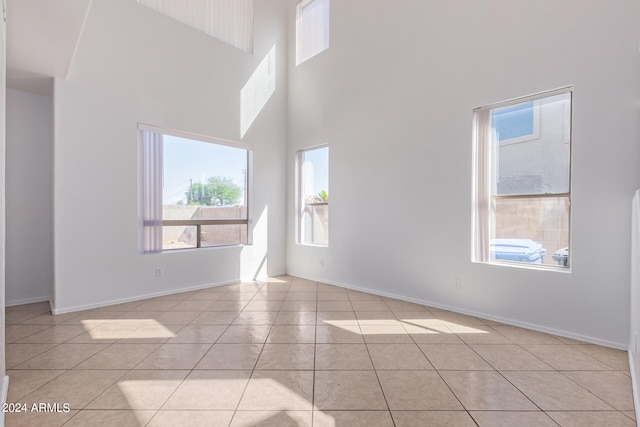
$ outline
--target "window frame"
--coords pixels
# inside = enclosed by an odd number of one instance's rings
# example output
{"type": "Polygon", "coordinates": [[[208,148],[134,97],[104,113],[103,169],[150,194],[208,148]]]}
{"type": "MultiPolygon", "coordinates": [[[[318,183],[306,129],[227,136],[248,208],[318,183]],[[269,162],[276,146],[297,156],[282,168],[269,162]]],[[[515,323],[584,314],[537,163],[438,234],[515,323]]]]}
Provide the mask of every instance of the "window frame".
{"type": "Polygon", "coordinates": [[[327,242],[323,243],[305,242],[303,236],[305,229],[302,223],[303,220],[302,211],[306,206],[326,206],[329,210],[329,201],[321,202],[307,203],[303,194],[304,180],[302,166],[304,153],[310,151],[327,148],[327,180],[329,182],[330,172],[329,144],[320,144],[295,151],[295,170],[296,174],[295,191],[296,196],[295,201],[296,216],[295,220],[296,228],[296,244],[308,246],[325,247],[329,247],[329,232],[327,232],[327,242]]]}
{"type": "Polygon", "coordinates": [[[495,231],[495,208],[497,200],[536,199],[540,200],[558,198],[566,198],[568,223],[567,227],[569,248],[572,248],[572,220],[572,178],[573,156],[573,85],[555,89],[491,104],[480,107],[473,110],[473,191],[472,248],[472,262],[496,265],[502,265],[533,269],[556,271],[571,273],[572,257],[570,250],[566,266],[541,264],[496,259],[492,259],[490,255],[490,248],[492,236],[495,231]],[[497,140],[498,147],[540,138],[539,100],[563,94],[569,94],[569,108],[564,107],[563,120],[570,119],[563,135],[562,144],[569,144],[568,175],[568,192],[555,192],[512,194],[495,194],[492,188],[492,174],[497,173],[497,167],[491,167],[496,161],[496,157],[491,151],[491,139],[480,135],[480,130],[483,112],[489,122],[489,129],[492,110],[528,102],[534,102],[534,134],[538,125],[537,137],[516,141],[519,137],[501,141],[497,140]],[[487,210],[487,220],[482,220],[480,210],[487,210]],[[483,190],[489,195],[488,201],[482,196],[483,190]],[[480,145],[490,145],[484,148],[480,145]]]}
{"type": "MultiPolygon", "coordinates": [[[[141,151],[143,150],[141,142],[143,138],[144,132],[148,132],[196,141],[245,150],[247,154],[245,198],[246,208],[246,219],[203,219],[169,220],[162,218],[161,227],[172,226],[196,226],[196,246],[187,248],[163,249],[159,251],[149,252],[143,249],[142,253],[162,253],[200,249],[206,249],[253,245],[251,228],[252,208],[251,199],[252,195],[253,145],[200,134],[139,123],[138,128],[138,139],[141,151]],[[247,225],[247,242],[243,243],[206,246],[202,246],[202,227],[210,225],[236,225],[247,225]]],[[[143,180],[141,176],[139,190],[139,198],[142,203],[144,189],[143,180]]],[[[160,167],[164,170],[164,155],[163,153],[160,167]]],[[[144,233],[144,220],[141,227],[141,233],[144,233]]],[[[161,181],[165,180],[163,172],[161,181]]],[[[140,174],[144,173],[140,166],[140,174]]],[[[159,185],[162,189],[163,182],[159,185]]],[[[138,211],[142,212],[141,206],[138,211]]]]}

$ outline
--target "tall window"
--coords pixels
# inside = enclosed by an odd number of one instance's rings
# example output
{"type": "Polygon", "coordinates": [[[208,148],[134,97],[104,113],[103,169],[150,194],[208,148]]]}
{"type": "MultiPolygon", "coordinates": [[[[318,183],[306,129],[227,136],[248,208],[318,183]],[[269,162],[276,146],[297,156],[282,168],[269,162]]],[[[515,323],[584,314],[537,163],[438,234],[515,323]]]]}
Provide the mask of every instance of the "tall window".
{"type": "Polygon", "coordinates": [[[156,11],[216,38],[248,53],[253,53],[253,0],[192,0],[188,1],[182,0],[137,0],[137,2],[156,11]]]}
{"type": "Polygon", "coordinates": [[[329,47],[329,0],[302,0],[297,4],[296,19],[296,65],[301,63],[325,50],[329,47]]]}
{"type": "Polygon", "coordinates": [[[299,151],[297,155],[297,186],[298,200],[297,204],[298,214],[298,243],[318,245],[328,245],[329,209],[329,187],[328,177],[329,147],[322,147],[299,151]]]}
{"type": "Polygon", "coordinates": [[[571,187],[570,182],[571,156],[571,87],[516,100],[478,108],[475,112],[475,144],[474,244],[473,259],[477,262],[505,262],[535,264],[565,268],[569,268],[570,220],[571,187]]]}
{"type": "Polygon", "coordinates": [[[248,178],[251,147],[244,144],[180,132],[166,130],[140,125],[140,133],[142,145],[142,180],[143,252],[152,253],[169,250],[243,244],[248,243],[248,178]]]}

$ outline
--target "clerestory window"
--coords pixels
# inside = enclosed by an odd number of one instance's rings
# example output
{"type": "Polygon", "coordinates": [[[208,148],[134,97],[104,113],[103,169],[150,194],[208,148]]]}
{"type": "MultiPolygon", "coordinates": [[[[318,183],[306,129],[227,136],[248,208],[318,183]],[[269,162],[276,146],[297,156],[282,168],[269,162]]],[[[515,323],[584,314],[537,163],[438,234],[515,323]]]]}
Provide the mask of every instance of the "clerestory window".
{"type": "Polygon", "coordinates": [[[329,0],[302,0],[297,4],[296,13],[296,65],[301,63],[320,53],[329,47],[329,22],[330,18],[329,9],[329,0]]]}

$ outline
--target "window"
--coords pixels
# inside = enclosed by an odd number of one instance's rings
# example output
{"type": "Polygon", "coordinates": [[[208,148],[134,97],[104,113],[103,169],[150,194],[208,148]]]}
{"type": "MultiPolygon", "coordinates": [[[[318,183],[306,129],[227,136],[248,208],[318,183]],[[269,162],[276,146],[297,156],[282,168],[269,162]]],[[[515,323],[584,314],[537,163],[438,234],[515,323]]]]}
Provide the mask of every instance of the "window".
{"type": "Polygon", "coordinates": [[[137,0],[137,2],[156,11],[240,49],[250,54],[253,50],[253,0],[203,0],[195,1],[173,0],[137,0]]]}
{"type": "Polygon", "coordinates": [[[303,0],[297,4],[296,17],[296,65],[301,63],[325,50],[329,47],[329,0],[303,0]]]}
{"type": "Polygon", "coordinates": [[[473,260],[477,262],[506,262],[536,264],[559,268],[569,268],[570,220],[571,190],[570,185],[571,155],[571,87],[475,109],[475,139],[474,143],[475,171],[473,260]]]}
{"type": "Polygon", "coordinates": [[[526,141],[539,138],[539,108],[537,108],[537,101],[531,101],[492,110],[491,115],[492,127],[495,129],[496,137],[500,145],[508,144],[526,141]]]}
{"type": "Polygon", "coordinates": [[[299,151],[297,155],[297,178],[298,243],[317,245],[328,245],[329,197],[328,175],[329,147],[322,147],[299,151]]]}
{"type": "Polygon", "coordinates": [[[155,253],[168,250],[244,244],[248,244],[248,182],[250,166],[251,147],[244,144],[181,132],[164,130],[144,125],[139,125],[142,147],[142,203],[143,231],[142,248],[144,253],[155,253]]]}

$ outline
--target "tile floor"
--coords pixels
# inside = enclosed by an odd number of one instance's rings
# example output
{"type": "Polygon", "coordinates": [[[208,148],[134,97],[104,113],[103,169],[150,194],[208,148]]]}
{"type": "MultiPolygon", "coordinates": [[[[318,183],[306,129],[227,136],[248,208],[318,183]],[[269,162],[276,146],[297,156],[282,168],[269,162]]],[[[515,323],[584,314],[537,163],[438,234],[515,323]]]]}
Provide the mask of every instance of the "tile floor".
{"type": "Polygon", "coordinates": [[[278,426],[370,426],[636,426],[627,353],[433,308],[286,276],[263,283],[244,283],[172,295],[52,317],[46,303],[6,308],[6,357],[10,385],[8,403],[68,403],[70,412],[6,413],[6,426],[278,426]]]}

